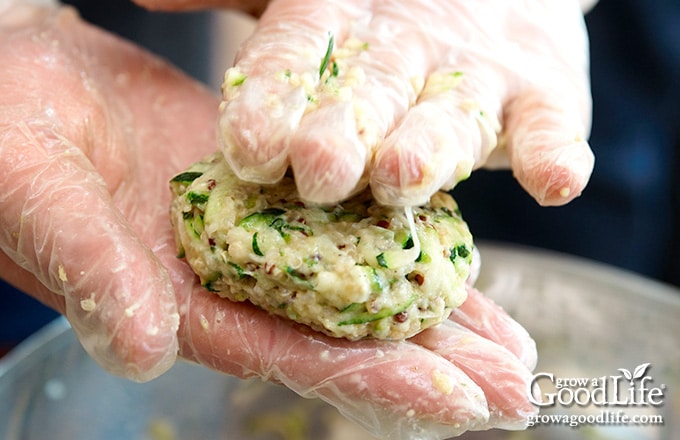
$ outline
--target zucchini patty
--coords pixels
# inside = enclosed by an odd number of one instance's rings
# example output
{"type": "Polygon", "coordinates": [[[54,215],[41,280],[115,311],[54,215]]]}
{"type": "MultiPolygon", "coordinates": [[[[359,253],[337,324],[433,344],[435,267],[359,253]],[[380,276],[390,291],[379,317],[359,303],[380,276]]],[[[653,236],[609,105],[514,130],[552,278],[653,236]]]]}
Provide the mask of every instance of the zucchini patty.
{"type": "Polygon", "coordinates": [[[368,337],[383,339],[405,339],[446,319],[466,298],[465,283],[470,271],[473,245],[472,238],[454,200],[444,192],[436,193],[427,206],[405,209],[377,205],[368,189],[336,206],[313,206],[300,201],[293,178],[288,176],[275,185],[267,186],[243,182],[234,175],[221,153],[216,153],[172,178],[170,185],[174,196],[171,209],[179,256],[186,259],[206,289],[234,301],[248,301],[272,313],[309,326],[328,335],[355,340],[368,337]]]}

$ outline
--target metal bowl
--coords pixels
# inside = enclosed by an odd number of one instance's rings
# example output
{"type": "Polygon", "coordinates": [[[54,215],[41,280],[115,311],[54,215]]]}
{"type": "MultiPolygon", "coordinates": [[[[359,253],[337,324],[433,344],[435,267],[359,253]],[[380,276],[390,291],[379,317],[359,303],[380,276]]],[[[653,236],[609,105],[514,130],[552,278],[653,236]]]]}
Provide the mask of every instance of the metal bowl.
{"type": "MultiPolygon", "coordinates": [[[[538,379],[544,403],[554,398],[556,404],[542,408],[541,417],[533,427],[519,433],[496,430],[464,434],[463,439],[680,439],[680,294],[678,290],[607,266],[545,251],[481,243],[483,266],[477,286],[500,304],[535,336],[539,350],[538,379]],[[604,384],[607,388],[598,393],[593,391],[604,384]]],[[[341,418],[333,408],[319,401],[304,399],[277,385],[225,376],[187,363],[179,363],[166,374],[150,383],[136,384],[104,373],[83,351],[64,320],[59,318],[0,360],[0,437],[7,440],[58,439],[138,439],[161,440],[190,439],[372,439],[364,431],[341,418]]]]}

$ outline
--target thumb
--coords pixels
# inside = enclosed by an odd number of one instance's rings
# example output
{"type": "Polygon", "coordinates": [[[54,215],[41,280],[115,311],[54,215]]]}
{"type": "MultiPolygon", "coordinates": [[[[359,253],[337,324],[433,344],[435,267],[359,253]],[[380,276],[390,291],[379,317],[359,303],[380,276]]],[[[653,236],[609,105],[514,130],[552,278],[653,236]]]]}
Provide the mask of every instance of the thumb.
{"type": "Polygon", "coordinates": [[[31,293],[45,303],[56,304],[59,311],[65,314],[86,351],[104,368],[112,373],[140,381],[152,379],[168,369],[175,360],[177,348],[176,333],[179,317],[169,276],[150,250],[141,243],[124,217],[113,205],[104,183],[82,152],[67,141],[48,130],[33,130],[26,124],[18,124],[6,130],[0,141],[0,169],[4,170],[0,179],[0,248],[21,270],[6,270],[8,281],[25,290],[33,288],[31,293]],[[35,290],[36,280],[45,287],[35,290]],[[54,294],[62,296],[55,301],[54,294]]]}

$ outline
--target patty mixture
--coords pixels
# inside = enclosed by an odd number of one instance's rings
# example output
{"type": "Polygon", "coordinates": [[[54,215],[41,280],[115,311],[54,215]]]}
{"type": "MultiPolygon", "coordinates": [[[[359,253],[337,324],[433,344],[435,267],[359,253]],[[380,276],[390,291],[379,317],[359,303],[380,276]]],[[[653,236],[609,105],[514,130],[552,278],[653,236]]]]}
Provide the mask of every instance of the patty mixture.
{"type": "Polygon", "coordinates": [[[470,271],[473,246],[472,236],[452,197],[444,192],[436,193],[426,206],[409,208],[388,207],[376,204],[368,188],[335,207],[307,204],[298,197],[293,177],[288,175],[275,185],[267,186],[244,182],[235,176],[221,153],[216,153],[172,178],[170,184],[174,196],[171,208],[171,219],[174,227],[179,256],[186,259],[206,289],[232,301],[248,301],[272,313],[309,326],[328,335],[356,340],[369,337],[394,340],[405,339],[448,318],[450,312],[466,299],[465,283],[470,271]]]}

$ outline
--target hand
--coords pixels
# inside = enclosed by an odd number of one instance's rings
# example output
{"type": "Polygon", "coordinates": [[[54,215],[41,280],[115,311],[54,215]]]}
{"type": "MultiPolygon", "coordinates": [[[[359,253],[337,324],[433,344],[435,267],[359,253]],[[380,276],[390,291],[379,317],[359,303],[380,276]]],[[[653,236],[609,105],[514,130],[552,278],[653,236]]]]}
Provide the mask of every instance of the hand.
{"type": "Polygon", "coordinates": [[[302,196],[311,201],[333,203],[346,197],[355,189],[370,183],[375,197],[385,205],[422,205],[438,188],[450,189],[477,167],[510,165],[520,184],[542,205],[562,205],[580,194],[589,179],[594,159],[586,141],[590,122],[587,36],[577,0],[508,2],[496,0],[470,1],[316,1],[274,0],[259,21],[255,32],[241,48],[234,68],[226,73],[221,110],[220,139],[225,155],[242,178],[258,182],[276,182],[291,164],[302,196]],[[328,47],[335,49],[319,75],[328,47]]]}
{"type": "Polygon", "coordinates": [[[380,435],[404,438],[416,433],[426,438],[441,438],[469,430],[495,426],[524,427],[526,415],[536,412],[525,393],[536,358],[535,346],[524,330],[474,289],[451,321],[405,342],[347,341],[329,338],[271,316],[248,304],[228,302],[204,290],[183,260],[178,259],[168,216],[168,178],[217,148],[214,130],[218,100],[169,66],[137,48],[82,22],[70,8],[54,10],[18,4],[0,16],[0,137],[0,269],[4,279],[66,315],[86,350],[108,371],[144,382],[166,371],[178,356],[239,377],[258,376],[284,384],[303,395],[320,397],[380,435]]]}

